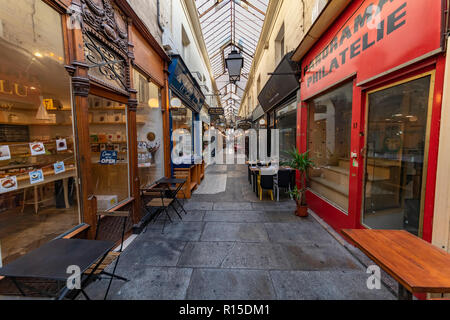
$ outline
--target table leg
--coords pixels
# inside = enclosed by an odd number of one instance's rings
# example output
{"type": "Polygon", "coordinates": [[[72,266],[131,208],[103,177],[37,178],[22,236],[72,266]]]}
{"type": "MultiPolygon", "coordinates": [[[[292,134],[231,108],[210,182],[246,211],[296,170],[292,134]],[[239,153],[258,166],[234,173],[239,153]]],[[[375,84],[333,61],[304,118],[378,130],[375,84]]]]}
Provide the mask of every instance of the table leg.
{"type": "Polygon", "coordinates": [[[34,188],[34,200],[35,214],[38,214],[39,203],[38,200],[39,202],[38,195],[38,189],[36,185],[34,188]]]}
{"type": "Polygon", "coordinates": [[[411,292],[407,290],[404,286],[399,283],[398,292],[398,300],[413,300],[413,296],[411,292]]]}
{"type": "Polygon", "coordinates": [[[68,178],[64,178],[63,181],[63,186],[64,198],[66,209],[69,209],[70,207],[68,193],[68,178]]]}

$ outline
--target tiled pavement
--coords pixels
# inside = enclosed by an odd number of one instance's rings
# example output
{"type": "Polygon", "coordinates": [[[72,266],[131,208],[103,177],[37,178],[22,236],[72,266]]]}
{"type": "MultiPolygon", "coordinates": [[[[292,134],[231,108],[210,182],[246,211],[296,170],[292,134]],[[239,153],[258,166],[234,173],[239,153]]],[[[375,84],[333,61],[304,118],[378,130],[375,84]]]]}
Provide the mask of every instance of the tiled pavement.
{"type": "MultiPolygon", "coordinates": [[[[181,221],[173,214],[174,224],[167,224],[162,234],[162,219],[151,225],[128,246],[122,255],[116,273],[131,279],[126,283],[114,280],[109,299],[327,299],[391,299],[395,298],[384,286],[379,290],[369,290],[366,285],[368,277],[363,266],[312,217],[298,218],[292,213],[295,205],[285,197],[280,203],[269,201],[260,202],[253,193],[247,181],[246,166],[222,166],[207,167],[206,183],[212,184],[217,175],[227,174],[226,191],[218,194],[196,194],[184,204],[189,213],[181,221]]],[[[87,291],[94,298],[102,298],[107,281],[103,280],[91,285],[87,291]]]]}

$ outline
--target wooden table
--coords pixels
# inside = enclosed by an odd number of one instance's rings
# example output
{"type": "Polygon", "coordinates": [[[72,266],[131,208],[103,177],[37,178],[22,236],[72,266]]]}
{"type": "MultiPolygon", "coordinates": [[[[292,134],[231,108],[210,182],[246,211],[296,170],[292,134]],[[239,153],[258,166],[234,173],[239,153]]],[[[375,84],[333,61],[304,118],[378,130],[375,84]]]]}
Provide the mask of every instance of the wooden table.
{"type": "Polygon", "coordinates": [[[363,230],[348,229],[341,232],[379,266],[395,279],[399,282],[399,293],[398,298],[402,300],[412,299],[412,293],[450,293],[450,254],[419,238],[403,230],[363,230]]]}

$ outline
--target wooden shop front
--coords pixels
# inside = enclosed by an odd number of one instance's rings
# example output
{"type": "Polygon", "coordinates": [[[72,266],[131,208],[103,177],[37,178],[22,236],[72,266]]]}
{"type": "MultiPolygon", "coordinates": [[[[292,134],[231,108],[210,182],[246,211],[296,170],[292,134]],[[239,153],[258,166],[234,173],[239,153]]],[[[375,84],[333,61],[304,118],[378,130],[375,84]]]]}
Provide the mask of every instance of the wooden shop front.
{"type": "Polygon", "coordinates": [[[139,201],[139,189],[142,183],[149,183],[170,173],[168,130],[168,113],[167,66],[170,60],[125,0],[43,0],[39,1],[25,0],[13,3],[5,0],[0,0],[2,10],[0,17],[5,28],[0,40],[0,171],[0,262],[7,263],[54,238],[66,234],[77,237],[93,237],[95,233],[97,211],[106,209],[130,197],[134,198],[131,226],[138,223],[142,217],[139,201]]]}

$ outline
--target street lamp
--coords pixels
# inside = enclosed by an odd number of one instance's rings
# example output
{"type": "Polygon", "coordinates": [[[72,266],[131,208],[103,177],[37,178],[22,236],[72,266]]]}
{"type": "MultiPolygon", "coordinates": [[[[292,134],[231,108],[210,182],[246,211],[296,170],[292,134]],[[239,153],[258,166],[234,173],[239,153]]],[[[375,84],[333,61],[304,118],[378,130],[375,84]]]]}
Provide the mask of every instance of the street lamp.
{"type": "Polygon", "coordinates": [[[244,59],[241,54],[237,52],[234,48],[225,60],[226,66],[227,70],[228,68],[229,78],[230,82],[234,84],[238,81],[240,80],[241,71],[243,67],[244,61],[244,59]]]}

